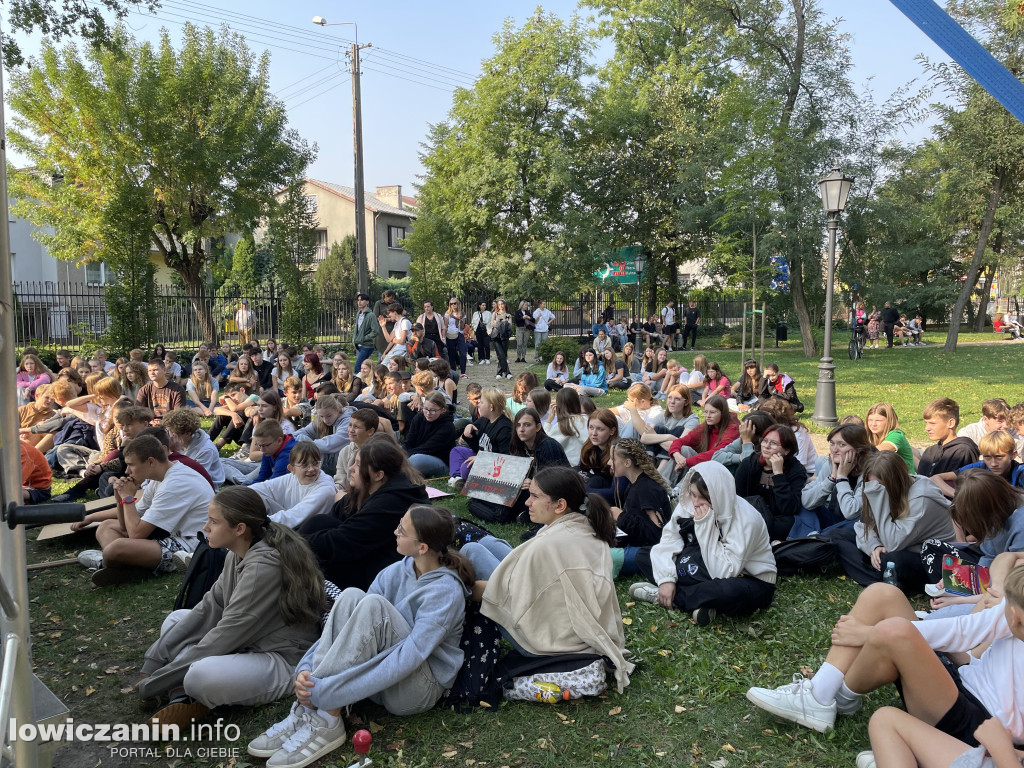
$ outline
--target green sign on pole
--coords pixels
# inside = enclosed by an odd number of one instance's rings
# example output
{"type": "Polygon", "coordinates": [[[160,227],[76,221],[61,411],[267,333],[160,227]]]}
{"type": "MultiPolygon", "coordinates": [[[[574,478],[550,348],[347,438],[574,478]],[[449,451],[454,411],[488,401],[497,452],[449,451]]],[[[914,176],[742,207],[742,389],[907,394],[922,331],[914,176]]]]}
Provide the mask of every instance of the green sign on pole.
{"type": "Polygon", "coordinates": [[[621,285],[637,285],[637,275],[635,265],[635,256],[637,252],[642,250],[642,246],[637,245],[617,249],[612,260],[593,273],[604,282],[611,282],[621,285]]]}

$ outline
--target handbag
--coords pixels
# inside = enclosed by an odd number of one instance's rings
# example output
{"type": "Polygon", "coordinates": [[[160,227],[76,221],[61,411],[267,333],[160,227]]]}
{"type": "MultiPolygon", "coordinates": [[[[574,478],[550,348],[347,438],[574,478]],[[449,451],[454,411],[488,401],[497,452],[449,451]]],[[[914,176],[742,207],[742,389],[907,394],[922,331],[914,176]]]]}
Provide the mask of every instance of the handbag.
{"type": "Polygon", "coordinates": [[[501,320],[498,326],[498,334],[501,339],[508,340],[511,338],[514,333],[514,327],[512,322],[508,320],[501,320]]]}
{"type": "Polygon", "coordinates": [[[695,531],[695,526],[692,518],[682,518],[679,524],[680,534],[683,541],[683,549],[676,555],[677,585],[690,586],[710,581],[711,577],[706,566],[695,531]]]}

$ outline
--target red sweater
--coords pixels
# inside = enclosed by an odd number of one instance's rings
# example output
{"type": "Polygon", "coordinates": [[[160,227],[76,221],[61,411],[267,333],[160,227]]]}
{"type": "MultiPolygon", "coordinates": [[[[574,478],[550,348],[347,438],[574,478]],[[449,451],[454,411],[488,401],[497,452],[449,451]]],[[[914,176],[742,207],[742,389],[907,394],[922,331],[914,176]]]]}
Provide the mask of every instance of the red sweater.
{"type": "MultiPolygon", "coordinates": [[[[707,450],[686,459],[686,465],[690,467],[711,459],[715,451],[730,444],[739,437],[738,421],[734,414],[729,413],[724,428],[719,425],[710,428],[707,444],[707,450]]],[[[709,429],[705,422],[701,422],[697,427],[683,437],[678,438],[672,442],[669,451],[670,456],[679,451],[681,447],[687,446],[696,450],[701,443],[705,431],[709,429]]]]}

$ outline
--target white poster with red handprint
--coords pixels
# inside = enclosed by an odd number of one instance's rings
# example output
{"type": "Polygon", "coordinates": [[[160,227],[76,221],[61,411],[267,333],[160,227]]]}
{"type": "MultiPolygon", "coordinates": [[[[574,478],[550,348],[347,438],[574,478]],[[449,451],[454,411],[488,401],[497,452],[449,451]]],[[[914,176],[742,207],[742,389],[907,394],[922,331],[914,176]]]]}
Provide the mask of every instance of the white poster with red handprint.
{"type": "Polygon", "coordinates": [[[519,457],[485,451],[480,451],[476,457],[463,490],[463,495],[506,506],[512,506],[519,494],[532,464],[532,459],[525,457],[519,457]]]}

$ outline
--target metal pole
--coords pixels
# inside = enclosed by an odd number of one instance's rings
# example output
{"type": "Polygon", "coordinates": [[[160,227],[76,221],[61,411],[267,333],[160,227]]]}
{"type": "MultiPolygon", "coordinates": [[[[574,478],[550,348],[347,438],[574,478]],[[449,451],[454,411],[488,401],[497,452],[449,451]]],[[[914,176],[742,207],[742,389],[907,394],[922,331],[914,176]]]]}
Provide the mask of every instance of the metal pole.
{"type": "MultiPolygon", "coordinates": [[[[0,392],[5,393],[0,399],[0,501],[5,509],[10,502],[21,503],[21,470],[16,397],[11,385],[16,375],[14,343],[15,333],[12,272],[8,204],[3,79],[0,70],[0,392]]],[[[31,665],[29,659],[29,606],[24,529],[20,526],[10,529],[3,524],[0,528],[0,577],[11,591],[16,605],[15,614],[2,617],[2,632],[8,639],[13,633],[20,641],[15,652],[11,714],[20,723],[34,723],[32,695],[31,665]]],[[[37,765],[37,745],[35,741],[12,739],[14,765],[30,767],[37,765]]],[[[6,653],[11,653],[14,644],[8,642],[6,653]]],[[[5,658],[5,667],[11,662],[5,658]]]]}
{"type": "Polygon", "coordinates": [[[365,217],[362,125],[361,117],[360,74],[360,48],[357,41],[351,46],[352,68],[353,124],[355,180],[354,184],[355,196],[355,228],[357,245],[356,254],[358,270],[357,275],[358,288],[360,292],[368,293],[367,241],[365,217]]]}
{"type": "Polygon", "coordinates": [[[643,319],[640,312],[641,298],[641,282],[642,272],[637,272],[637,311],[636,315],[637,321],[637,326],[634,347],[633,359],[637,359],[638,354],[643,360],[642,339],[642,329],[643,319]]]}
{"type": "Polygon", "coordinates": [[[765,337],[766,333],[766,302],[762,302],[762,312],[761,335],[760,364],[761,370],[764,370],[765,337]]]}
{"type": "MultiPolygon", "coordinates": [[[[747,303],[743,302],[742,319],[741,344],[741,367],[746,359],[746,346],[745,348],[746,341],[747,319],[747,303]]],[[[751,335],[753,341],[753,332],[751,335]]]]}
{"type": "Polygon", "coordinates": [[[815,425],[828,427],[833,426],[838,422],[833,359],[831,355],[832,321],[835,256],[838,222],[838,213],[830,213],[828,222],[829,242],[826,294],[824,344],[824,354],[818,367],[819,373],[817,381],[815,408],[812,421],[815,425]]]}

